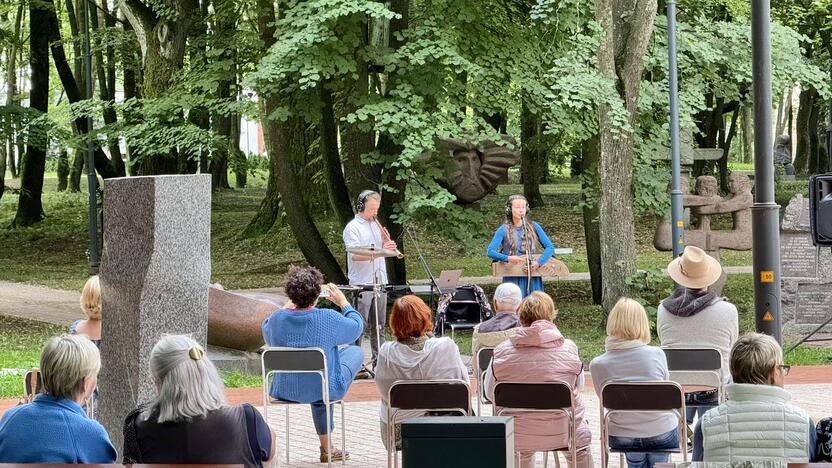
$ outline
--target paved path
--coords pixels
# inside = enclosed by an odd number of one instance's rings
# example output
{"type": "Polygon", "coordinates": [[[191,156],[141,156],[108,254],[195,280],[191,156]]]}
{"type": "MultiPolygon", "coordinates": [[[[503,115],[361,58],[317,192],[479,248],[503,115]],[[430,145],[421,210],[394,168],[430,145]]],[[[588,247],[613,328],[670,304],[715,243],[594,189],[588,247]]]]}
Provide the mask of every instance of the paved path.
{"type": "MultiPolygon", "coordinates": [[[[0,315],[8,315],[67,326],[75,319],[84,318],[78,303],[80,292],[68,291],[24,284],[0,281],[0,315]]],[[[489,276],[465,277],[461,278],[462,283],[485,284],[497,284],[501,282],[501,278],[489,276]]],[[[547,282],[554,281],[585,281],[590,279],[587,271],[578,273],[570,273],[567,277],[546,279],[547,282]]],[[[725,267],[727,274],[751,273],[753,268],[749,266],[725,267]]],[[[252,293],[272,293],[283,294],[282,288],[263,288],[259,289],[244,290],[252,293]]],[[[426,284],[426,278],[410,281],[414,284],[426,284]]]]}

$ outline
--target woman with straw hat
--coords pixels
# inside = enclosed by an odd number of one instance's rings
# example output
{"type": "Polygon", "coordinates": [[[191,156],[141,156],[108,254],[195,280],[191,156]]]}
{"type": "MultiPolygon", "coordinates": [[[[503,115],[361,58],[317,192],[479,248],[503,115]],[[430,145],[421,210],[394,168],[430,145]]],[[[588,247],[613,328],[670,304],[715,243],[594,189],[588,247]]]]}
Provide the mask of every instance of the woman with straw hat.
{"type": "MultiPolygon", "coordinates": [[[[722,276],[722,268],[720,262],[698,247],[687,246],[681,256],[671,261],[668,267],[668,274],[677,284],[671,296],[663,300],[658,307],[657,318],[657,332],[663,347],[708,348],[718,349],[722,355],[722,373],[727,382],[730,378],[729,360],[731,349],[738,336],[738,309],[724,297],[719,297],[707,289],[722,276]]],[[[687,393],[687,403],[701,405],[718,404],[716,390],[687,393]]],[[[702,412],[700,407],[688,409],[687,419],[690,424],[696,412],[702,412]]]]}

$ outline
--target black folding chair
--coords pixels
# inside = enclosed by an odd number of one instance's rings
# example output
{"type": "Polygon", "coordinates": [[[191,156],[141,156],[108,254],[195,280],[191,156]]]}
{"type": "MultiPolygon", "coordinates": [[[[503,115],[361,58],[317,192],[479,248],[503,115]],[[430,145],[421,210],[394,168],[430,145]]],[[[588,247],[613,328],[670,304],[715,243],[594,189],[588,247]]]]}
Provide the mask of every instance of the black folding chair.
{"type": "Polygon", "coordinates": [[[513,414],[517,412],[546,412],[556,414],[561,414],[566,418],[568,426],[568,438],[567,445],[548,448],[544,451],[544,468],[548,464],[548,452],[554,452],[556,465],[560,466],[557,452],[565,451],[570,453],[571,460],[575,461],[578,450],[589,450],[589,446],[577,448],[577,427],[578,423],[575,419],[575,403],[571,385],[563,381],[541,382],[515,382],[507,381],[496,383],[494,394],[494,405],[498,410],[497,415],[502,415],[505,411],[513,414]]]}
{"type": "MultiPolygon", "coordinates": [[[[722,370],[722,355],[718,349],[710,348],[675,348],[663,347],[667,361],[671,379],[681,385],[696,385],[717,389],[718,403],[724,402],[724,376],[722,370]]],[[[687,407],[705,407],[710,408],[718,405],[689,405],[687,407]]]]}
{"type": "Polygon", "coordinates": [[[682,453],[683,461],[687,461],[687,429],[685,415],[685,402],[684,391],[678,383],[670,381],[614,381],[606,383],[602,388],[599,398],[600,414],[602,468],[607,468],[608,464],[609,453],[620,453],[623,467],[623,454],[629,451],[636,452],[643,450],[628,450],[610,449],[608,437],[608,426],[610,414],[621,413],[669,412],[675,414],[679,422],[679,448],[667,450],[651,450],[649,452],[682,453]]]}
{"type": "Polygon", "coordinates": [[[398,460],[395,436],[396,412],[406,410],[439,411],[452,411],[459,412],[463,417],[471,414],[470,388],[468,382],[455,379],[438,379],[436,380],[400,380],[393,383],[390,388],[387,401],[387,468],[393,466],[398,467],[398,460]]]}
{"type": "MultiPolygon", "coordinates": [[[[304,348],[270,347],[264,350],[261,355],[263,386],[263,398],[264,416],[268,422],[269,405],[285,405],[286,411],[286,463],[289,464],[289,437],[290,433],[289,422],[289,407],[294,404],[302,404],[297,402],[276,399],[269,396],[270,382],[270,377],[275,374],[282,373],[292,374],[309,373],[318,375],[321,379],[322,401],[326,408],[327,436],[330,436],[330,404],[339,404],[341,408],[341,433],[342,445],[341,450],[345,452],[345,421],[343,400],[330,401],[329,394],[328,367],[324,351],[319,348],[304,348]]],[[[328,450],[327,467],[331,466],[331,450],[328,450]]],[[[346,464],[344,459],[341,464],[346,464]]]]}
{"type": "Polygon", "coordinates": [[[481,408],[481,404],[492,403],[488,399],[484,387],[484,375],[488,368],[493,357],[494,348],[489,347],[479,348],[477,355],[477,365],[476,374],[477,392],[476,396],[477,402],[477,414],[482,416],[481,408]]]}

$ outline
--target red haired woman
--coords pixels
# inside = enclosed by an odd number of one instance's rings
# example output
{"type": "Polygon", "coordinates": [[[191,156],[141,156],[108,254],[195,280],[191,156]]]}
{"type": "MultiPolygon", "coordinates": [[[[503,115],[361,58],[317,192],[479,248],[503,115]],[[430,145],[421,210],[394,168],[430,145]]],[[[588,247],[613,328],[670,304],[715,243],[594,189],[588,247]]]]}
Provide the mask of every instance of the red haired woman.
{"type": "MultiPolygon", "coordinates": [[[[396,300],[392,308],[389,321],[395,340],[384,343],[379,351],[378,360],[376,367],[376,383],[382,398],[380,413],[382,442],[387,446],[387,420],[386,401],[391,385],[398,380],[462,379],[468,381],[467,370],[461,359],[457,345],[449,337],[435,338],[429,332],[433,327],[430,310],[423,300],[413,295],[407,295],[396,300]]],[[[425,413],[418,411],[400,411],[395,418],[400,421],[412,417],[421,416],[425,413]]],[[[396,424],[396,447],[400,446],[399,424],[396,424]]]]}

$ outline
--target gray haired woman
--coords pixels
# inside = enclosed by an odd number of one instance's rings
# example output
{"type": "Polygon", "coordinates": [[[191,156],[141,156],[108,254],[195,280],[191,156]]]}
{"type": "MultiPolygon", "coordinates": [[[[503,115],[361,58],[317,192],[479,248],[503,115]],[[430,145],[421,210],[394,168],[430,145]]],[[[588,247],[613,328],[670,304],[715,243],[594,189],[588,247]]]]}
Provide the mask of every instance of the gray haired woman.
{"type": "Polygon", "coordinates": [[[228,406],[225,401],[224,386],[213,363],[205,357],[204,349],[194,340],[184,335],[169,335],[161,338],[151,351],[150,367],[159,393],[150,404],[138,407],[127,416],[124,426],[124,463],[207,464],[242,464],[246,467],[260,467],[275,456],[275,436],[259,412],[251,405],[228,406]]]}

